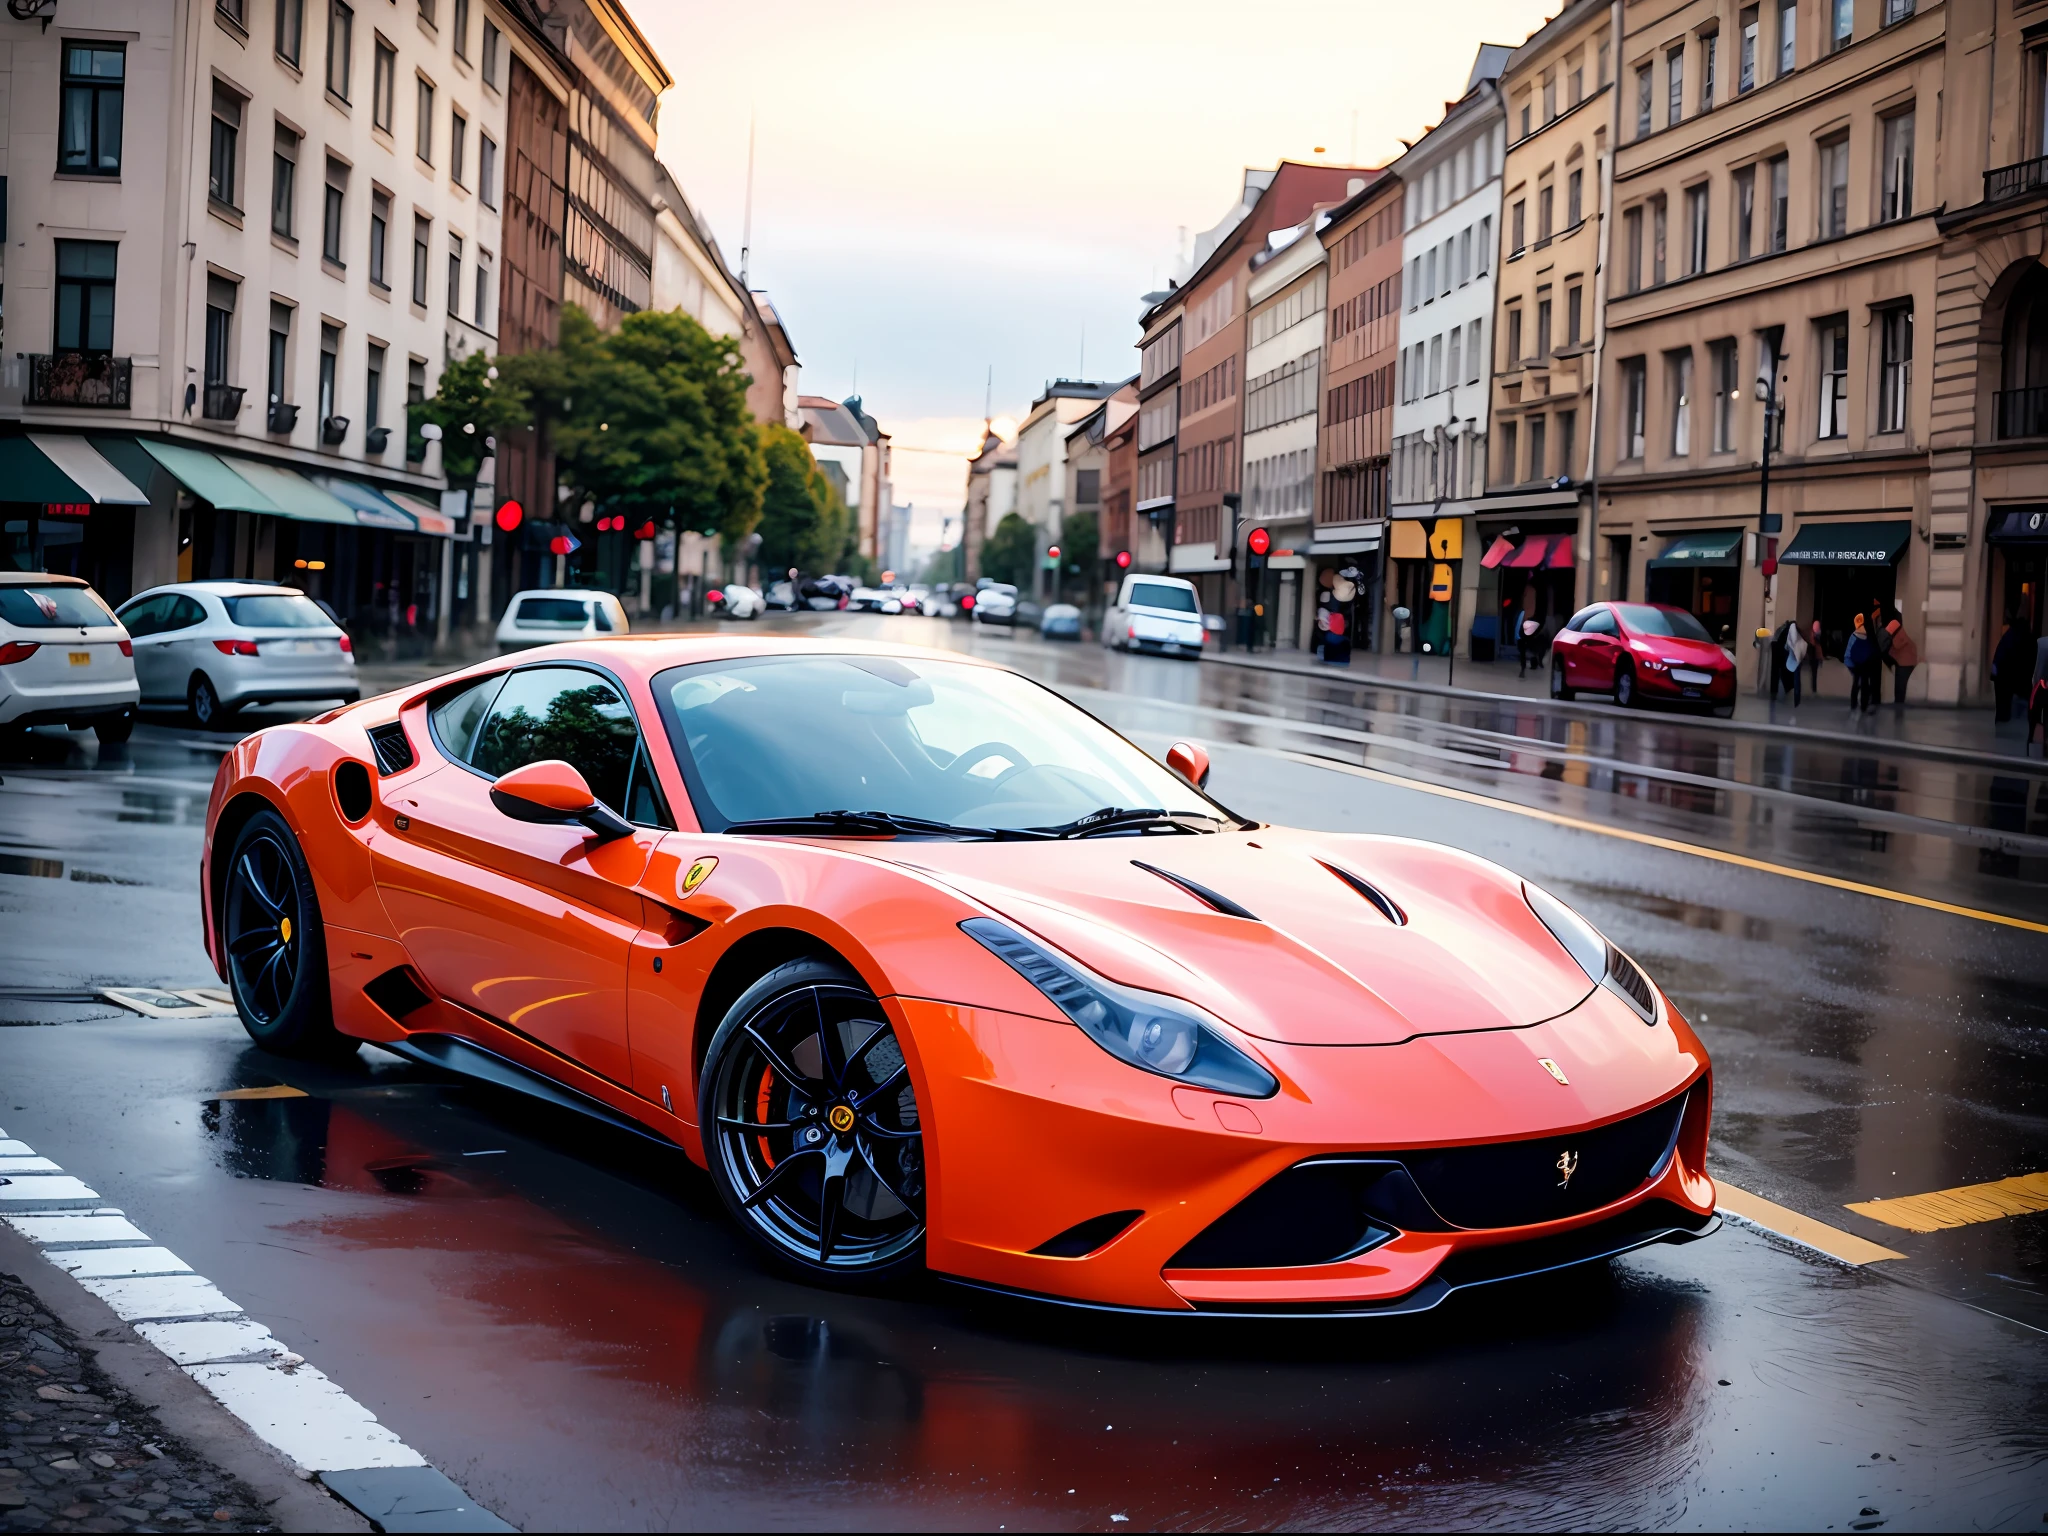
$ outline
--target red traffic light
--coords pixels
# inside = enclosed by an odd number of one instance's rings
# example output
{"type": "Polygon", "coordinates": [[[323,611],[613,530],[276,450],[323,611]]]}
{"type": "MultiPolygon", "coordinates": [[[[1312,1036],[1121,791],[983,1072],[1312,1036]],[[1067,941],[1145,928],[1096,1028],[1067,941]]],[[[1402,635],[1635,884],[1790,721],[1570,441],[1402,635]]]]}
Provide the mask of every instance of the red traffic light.
{"type": "Polygon", "coordinates": [[[1249,533],[1247,542],[1250,552],[1254,555],[1263,557],[1268,553],[1271,546],[1270,532],[1265,527],[1255,527],[1249,533]]]}
{"type": "Polygon", "coordinates": [[[522,522],[524,515],[523,508],[517,500],[509,500],[499,506],[495,514],[495,522],[500,531],[510,533],[518,529],[522,522]]]}
{"type": "Polygon", "coordinates": [[[1118,551],[1115,557],[1115,564],[1121,570],[1126,570],[1131,566],[1132,556],[1128,549],[1118,551]]]}
{"type": "Polygon", "coordinates": [[[1056,561],[1061,558],[1061,550],[1059,546],[1053,545],[1047,549],[1047,558],[1051,560],[1056,561]]]}
{"type": "MultiPolygon", "coordinates": [[[[654,520],[650,519],[634,532],[634,537],[639,540],[650,541],[656,537],[656,528],[654,520]]],[[[621,517],[620,525],[623,529],[624,521],[621,517]]]]}
{"type": "Polygon", "coordinates": [[[566,555],[571,553],[571,539],[566,535],[556,535],[550,541],[550,552],[556,555],[566,555]]]}

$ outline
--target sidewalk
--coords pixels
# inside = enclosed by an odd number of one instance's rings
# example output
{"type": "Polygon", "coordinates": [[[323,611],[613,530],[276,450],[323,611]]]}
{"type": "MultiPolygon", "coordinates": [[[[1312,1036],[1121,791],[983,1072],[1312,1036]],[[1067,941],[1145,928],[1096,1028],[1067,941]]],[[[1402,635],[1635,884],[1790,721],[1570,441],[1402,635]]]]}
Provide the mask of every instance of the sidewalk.
{"type": "Polygon", "coordinates": [[[1622,716],[1634,720],[1682,719],[1690,726],[1793,737],[1851,745],[1887,744],[1936,756],[2032,763],[2034,771],[2048,772],[2048,762],[2025,753],[2023,715],[1999,727],[1989,706],[1883,705],[1873,714],[1851,717],[1847,707],[1848,675],[1832,660],[1823,668],[1819,693],[1809,692],[1799,710],[1754,693],[1753,665],[1738,695],[1732,720],[1697,714],[1677,715],[1651,709],[1622,711],[1604,696],[1582,694],[1571,703],[1549,699],[1548,664],[1517,677],[1515,663],[1456,660],[1455,685],[1448,684],[1449,658],[1354,652],[1349,666],[1328,666],[1304,652],[1211,650],[1203,655],[1206,662],[1382,686],[1406,691],[1511,703],[1537,702],[1550,709],[1622,716]]]}

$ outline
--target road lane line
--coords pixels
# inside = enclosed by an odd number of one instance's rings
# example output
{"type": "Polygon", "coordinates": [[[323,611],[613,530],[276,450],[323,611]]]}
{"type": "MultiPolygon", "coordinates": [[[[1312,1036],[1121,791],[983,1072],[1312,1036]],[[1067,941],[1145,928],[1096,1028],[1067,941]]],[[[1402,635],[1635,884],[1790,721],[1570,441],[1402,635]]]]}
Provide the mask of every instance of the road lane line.
{"type": "Polygon", "coordinates": [[[1848,892],[2033,932],[2048,934],[2048,924],[1960,905],[1796,868],[1700,845],[1600,823],[1465,790],[1291,750],[1232,744],[1240,749],[1258,752],[1403,788],[1512,813],[1558,825],[1848,892]]]}
{"type": "Polygon", "coordinates": [[[1887,1224],[1920,1233],[1925,1233],[2048,1210],[2048,1171],[1906,1197],[1884,1198],[1849,1204],[1845,1208],[1887,1224]]]}
{"type": "Polygon", "coordinates": [[[1715,1181],[1718,1208],[1747,1222],[1814,1249],[1841,1262],[1856,1266],[1886,1260],[1904,1259],[1908,1256],[1831,1226],[1736,1187],[1717,1177],[1715,1181]]]}
{"type": "Polygon", "coordinates": [[[289,1462],[311,1474],[374,1521],[383,1521],[400,1507],[434,1508],[465,1530],[514,1530],[473,1504],[461,1490],[345,1391],[246,1315],[242,1308],[168,1249],[152,1243],[122,1212],[101,1206],[98,1193],[0,1130],[13,1162],[47,1165],[0,1179],[0,1219],[40,1248],[49,1262],[103,1302],[289,1462]]]}

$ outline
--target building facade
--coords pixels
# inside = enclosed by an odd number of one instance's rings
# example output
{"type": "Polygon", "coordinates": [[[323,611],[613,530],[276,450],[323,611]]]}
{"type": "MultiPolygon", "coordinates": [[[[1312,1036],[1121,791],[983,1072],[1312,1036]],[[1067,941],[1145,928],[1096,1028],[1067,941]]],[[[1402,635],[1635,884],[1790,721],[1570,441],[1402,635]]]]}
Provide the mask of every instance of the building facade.
{"type": "MultiPolygon", "coordinates": [[[[1129,471],[1135,464],[1135,424],[1138,408],[1136,379],[1131,379],[1066,431],[1066,501],[1069,517],[1086,516],[1094,521],[1095,557],[1078,574],[1067,578],[1066,599],[1094,612],[1102,606],[1101,587],[1123,569],[1114,563],[1118,550],[1129,553],[1129,471]],[[1122,486],[1117,485],[1118,450],[1129,447],[1122,486]]],[[[1074,564],[1072,551],[1063,554],[1062,572],[1074,564]]]]}
{"type": "Polygon", "coordinates": [[[963,510],[962,567],[964,579],[970,586],[981,578],[981,551],[989,535],[1016,506],[1017,459],[1014,446],[985,426],[982,447],[968,462],[967,496],[963,510]]]}
{"type": "Polygon", "coordinates": [[[1303,640],[1305,550],[1311,538],[1317,488],[1317,445],[1329,284],[1327,251],[1315,232],[1325,215],[1319,211],[1291,228],[1270,234],[1266,250],[1254,257],[1246,293],[1249,308],[1245,376],[1241,526],[1266,530],[1269,552],[1258,562],[1245,561],[1242,584],[1262,638],[1281,648],[1297,649],[1303,640]]]}
{"type": "Polygon", "coordinates": [[[1033,528],[1035,541],[1035,596],[1042,598],[1051,589],[1051,572],[1045,569],[1044,553],[1061,542],[1063,521],[1069,508],[1066,457],[1069,430],[1122,387],[1118,382],[1058,379],[1049,383],[1020,423],[1015,448],[1017,459],[1017,510],[1033,528]]]}
{"type": "Polygon", "coordinates": [[[1134,488],[1133,562],[1136,569],[1163,573],[1173,537],[1176,480],[1180,369],[1184,310],[1176,288],[1146,296],[1149,304],[1141,322],[1138,419],[1134,444],[1137,454],[1134,488]]]}

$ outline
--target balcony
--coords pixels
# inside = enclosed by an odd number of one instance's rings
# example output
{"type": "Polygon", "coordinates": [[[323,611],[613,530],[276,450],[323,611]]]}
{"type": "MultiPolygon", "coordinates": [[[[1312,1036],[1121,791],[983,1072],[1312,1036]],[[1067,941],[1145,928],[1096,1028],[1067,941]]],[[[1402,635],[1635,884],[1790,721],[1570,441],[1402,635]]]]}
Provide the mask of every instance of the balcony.
{"type": "Polygon", "coordinates": [[[387,450],[391,429],[387,426],[376,426],[368,429],[366,433],[366,452],[372,456],[380,456],[387,450]]]}
{"type": "Polygon", "coordinates": [[[28,405],[127,409],[130,403],[132,369],[131,358],[76,351],[31,356],[28,405]]]}
{"type": "Polygon", "coordinates": [[[1988,203],[2003,201],[2041,191],[2048,182],[2048,156],[2044,156],[1986,172],[1984,176],[1984,201],[1988,203]]]}
{"type": "Polygon", "coordinates": [[[238,418],[246,392],[244,388],[215,383],[204,385],[202,413],[206,419],[222,421],[233,421],[238,418]]]}
{"type": "Polygon", "coordinates": [[[321,442],[328,446],[339,446],[345,441],[350,423],[349,418],[331,415],[323,419],[321,426],[321,442]]]}
{"type": "Polygon", "coordinates": [[[2048,385],[2028,388],[1999,391],[1994,396],[1995,436],[2001,440],[2048,436],[2048,385]]]}
{"type": "Polygon", "coordinates": [[[294,404],[273,400],[268,407],[267,430],[274,434],[289,435],[295,428],[300,407],[294,404]]]}

